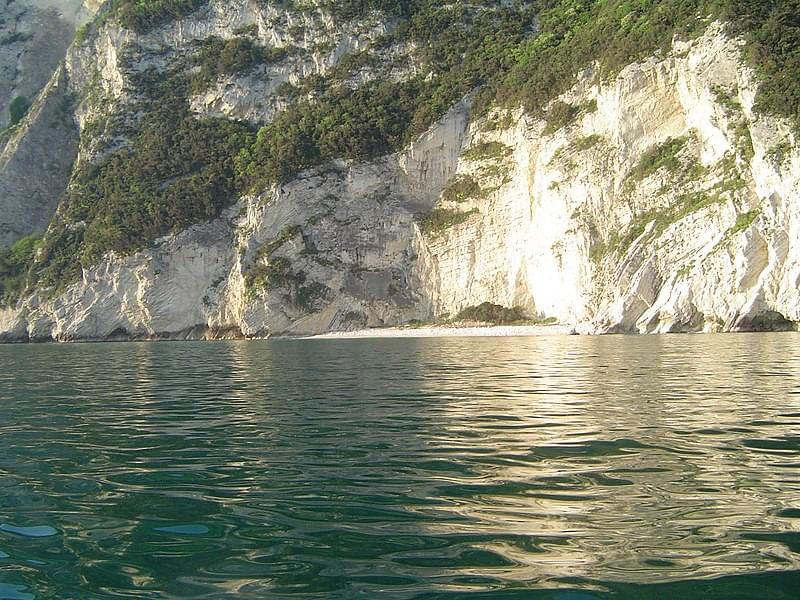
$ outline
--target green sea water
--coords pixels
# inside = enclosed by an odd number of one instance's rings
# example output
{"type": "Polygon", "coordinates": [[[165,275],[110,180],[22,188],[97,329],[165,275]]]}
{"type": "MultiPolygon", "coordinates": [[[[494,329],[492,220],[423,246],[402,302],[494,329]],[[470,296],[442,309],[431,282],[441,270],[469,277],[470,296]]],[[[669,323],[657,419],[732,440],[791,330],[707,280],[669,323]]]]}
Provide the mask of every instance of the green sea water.
{"type": "Polygon", "coordinates": [[[0,599],[222,598],[261,599],[654,599],[795,600],[800,597],[800,334],[751,334],[716,336],[491,338],[266,341],[252,342],[0,346],[0,599]]]}

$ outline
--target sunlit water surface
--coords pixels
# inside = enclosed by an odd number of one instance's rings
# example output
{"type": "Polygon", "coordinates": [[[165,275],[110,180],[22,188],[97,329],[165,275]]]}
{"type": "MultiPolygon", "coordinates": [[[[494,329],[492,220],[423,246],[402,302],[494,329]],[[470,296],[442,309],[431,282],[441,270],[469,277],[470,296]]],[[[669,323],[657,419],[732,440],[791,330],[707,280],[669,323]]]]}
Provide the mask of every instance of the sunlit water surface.
{"type": "Polygon", "coordinates": [[[470,598],[584,600],[599,598],[797,599],[800,595],[800,334],[715,336],[296,341],[0,347],[0,599],[198,598],[443,599],[470,598]]]}

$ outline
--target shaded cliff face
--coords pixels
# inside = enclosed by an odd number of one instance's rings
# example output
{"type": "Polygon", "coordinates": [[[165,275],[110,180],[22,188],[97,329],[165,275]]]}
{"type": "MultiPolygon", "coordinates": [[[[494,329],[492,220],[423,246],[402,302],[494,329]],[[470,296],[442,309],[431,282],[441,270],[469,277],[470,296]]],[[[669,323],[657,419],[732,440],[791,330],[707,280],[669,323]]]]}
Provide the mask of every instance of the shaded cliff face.
{"type": "MultiPolygon", "coordinates": [[[[522,307],[534,318],[557,320],[584,332],[659,332],[793,327],[800,319],[797,213],[800,183],[800,158],[789,122],[753,111],[759,83],[742,59],[740,43],[716,23],[690,42],[676,42],[670,52],[631,64],[610,80],[587,68],[570,89],[535,115],[516,108],[473,112],[474,94],[467,93],[419,131],[391,129],[409,137],[391,153],[358,150],[282,176],[277,184],[261,173],[274,162],[252,163],[261,141],[249,142],[228,167],[251,183],[241,188],[203,183],[222,176],[213,152],[166,152],[161,163],[186,158],[192,168],[165,176],[143,196],[131,174],[159,150],[159,137],[185,141],[197,127],[209,147],[258,135],[259,140],[334,118],[312,110],[294,122],[284,116],[300,91],[324,106],[326,77],[357,94],[375,82],[397,82],[401,91],[430,77],[420,69],[413,44],[388,43],[398,19],[379,11],[357,20],[343,20],[323,11],[292,12],[268,2],[211,2],[183,18],[137,33],[108,20],[76,44],[4,154],[5,165],[21,165],[40,152],[54,161],[32,177],[0,177],[9,197],[30,198],[30,185],[41,185],[43,201],[34,220],[28,198],[7,213],[7,240],[45,227],[55,208],[51,191],[73,181],[46,236],[43,254],[95,256],[82,264],[50,261],[41,271],[52,278],[0,313],[0,336],[6,340],[226,337],[316,333],[439,318],[485,302],[522,307]],[[120,231],[113,220],[120,214],[136,215],[143,201],[154,203],[150,215],[198,221],[167,229],[142,221],[155,238],[120,231]],[[147,120],[170,102],[178,106],[179,125],[147,120]],[[60,130],[51,124],[70,98],[70,121],[60,130]],[[178,209],[209,205],[206,218],[178,209]],[[233,69],[220,69],[230,55],[238,57],[233,69]],[[95,210],[109,198],[115,201],[106,212],[95,210]]],[[[350,152],[334,135],[334,157],[350,152]]]]}
{"type": "Polygon", "coordinates": [[[100,3],[84,0],[2,0],[4,5],[0,14],[0,245],[9,244],[28,234],[45,230],[53,215],[59,197],[66,186],[77,149],[77,131],[74,127],[66,79],[59,66],[74,36],[77,27],[92,16],[100,3]],[[37,97],[43,89],[42,97],[37,102],[37,97]]]}
{"type": "Polygon", "coordinates": [[[2,0],[0,14],[0,130],[10,124],[9,106],[14,99],[21,97],[31,102],[51,77],[57,66],[63,59],[77,27],[92,15],[98,4],[81,0],[2,0]]]}

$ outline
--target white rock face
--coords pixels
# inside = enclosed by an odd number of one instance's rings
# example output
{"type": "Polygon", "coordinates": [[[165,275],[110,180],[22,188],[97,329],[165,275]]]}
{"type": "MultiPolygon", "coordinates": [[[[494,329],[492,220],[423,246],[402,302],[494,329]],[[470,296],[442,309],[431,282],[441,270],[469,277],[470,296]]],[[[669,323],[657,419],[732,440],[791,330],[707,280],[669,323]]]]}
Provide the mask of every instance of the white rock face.
{"type": "MultiPolygon", "coordinates": [[[[436,236],[423,238],[420,267],[436,314],[452,313],[487,300],[505,306],[521,305],[540,318],[554,318],[586,332],[730,331],[742,328],[787,327],[798,320],[798,259],[800,252],[796,227],[800,205],[800,156],[787,124],[752,112],[757,83],[739,59],[737,44],[714,25],[704,37],[689,45],[676,48],[672,57],[629,66],[614,81],[596,83],[588,73],[562,101],[589,106],[570,127],[545,134],[546,122],[523,116],[513,129],[487,133],[481,121],[470,127],[473,139],[499,141],[510,149],[508,182],[486,197],[448,206],[463,212],[475,211],[466,222],[436,236]],[[694,175],[671,174],[662,168],[639,181],[631,172],[647,151],[672,139],[686,138],[679,157],[686,170],[695,167],[694,175]],[[753,140],[749,154],[736,148],[753,140]],[[777,151],[781,141],[792,151],[777,151]]],[[[472,161],[461,159],[459,173],[476,171],[472,161]]]]}
{"type": "MultiPolygon", "coordinates": [[[[309,12],[289,13],[275,6],[256,7],[250,0],[236,0],[225,3],[212,3],[209,10],[183,22],[181,26],[159,37],[161,44],[183,46],[190,40],[203,39],[211,35],[224,39],[231,39],[233,32],[250,26],[254,32],[252,36],[268,47],[288,49],[289,53],[286,59],[261,67],[255,73],[223,77],[207,90],[191,98],[191,109],[199,116],[235,118],[258,125],[268,123],[276,113],[287,107],[287,100],[281,93],[281,86],[288,84],[296,85],[308,77],[327,74],[344,56],[364,50],[376,39],[389,31],[389,25],[376,15],[362,20],[338,23],[309,12]]],[[[368,71],[354,75],[359,83],[371,77],[368,71]]],[[[400,73],[380,72],[385,77],[401,78],[406,71],[400,73]]],[[[393,55],[402,54],[404,48],[386,51],[393,55]]]]}
{"type": "MultiPolygon", "coordinates": [[[[56,299],[37,294],[0,313],[0,340],[38,339],[191,338],[317,333],[396,324],[450,314],[484,302],[523,307],[535,318],[556,320],[585,333],[703,331],[793,327],[800,317],[800,151],[786,122],[752,113],[757,84],[740,59],[737,43],[713,25],[702,39],[677,46],[670,56],[629,66],[612,81],[598,81],[589,69],[561,100],[581,109],[575,121],[552,132],[545,118],[499,112],[471,123],[466,99],[406,151],[371,163],[333,163],[304,173],[293,181],[241,199],[220,218],[158,241],[154,248],[128,257],[109,256],[56,299]]],[[[214,3],[204,12],[144,38],[155,48],[213,34],[226,38],[235,29],[256,23],[260,35],[273,36],[278,46],[283,25],[270,24],[249,2],[214,3]]],[[[91,80],[85,61],[94,56],[103,97],[125,103],[126,79],[118,54],[127,34],[108,27],[92,44],[72,50],[66,66],[72,83],[91,80]]],[[[261,77],[259,86],[230,78],[192,101],[195,112],[264,122],[271,118],[270,89],[261,77]]],[[[373,24],[336,39],[352,48],[381,28],[373,24]]],[[[337,61],[336,52],[316,55],[311,72],[322,72],[337,61]]],[[[277,76],[290,80],[302,73],[306,63],[288,61],[277,76]]],[[[96,118],[97,104],[81,105],[77,118],[82,127],[96,118]]]]}

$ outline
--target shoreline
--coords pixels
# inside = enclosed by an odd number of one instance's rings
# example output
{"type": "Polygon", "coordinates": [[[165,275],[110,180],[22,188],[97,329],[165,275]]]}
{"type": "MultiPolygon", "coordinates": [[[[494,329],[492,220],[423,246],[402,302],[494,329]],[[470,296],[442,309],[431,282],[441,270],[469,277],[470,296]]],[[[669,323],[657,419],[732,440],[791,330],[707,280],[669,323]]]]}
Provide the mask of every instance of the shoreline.
{"type": "Polygon", "coordinates": [[[409,338],[469,337],[522,337],[556,335],[576,335],[575,329],[571,326],[554,324],[555,325],[508,325],[486,326],[467,326],[463,327],[453,326],[395,327],[365,329],[345,332],[332,332],[300,338],[313,340],[352,339],[409,338]]]}
{"type": "Polygon", "coordinates": [[[42,338],[22,338],[16,339],[0,336],[0,346],[57,344],[58,345],[69,344],[136,343],[237,341],[278,340],[323,340],[411,338],[477,337],[517,337],[579,335],[575,327],[560,324],[542,325],[430,325],[418,327],[400,326],[371,328],[351,331],[336,331],[318,334],[299,334],[285,333],[273,335],[247,337],[229,328],[210,330],[199,328],[165,334],[133,336],[112,336],[104,338],[86,338],[64,339],[42,338]]]}
{"type": "Polygon", "coordinates": [[[207,342],[234,341],[285,340],[290,341],[323,340],[443,338],[469,337],[473,338],[504,337],[585,336],[628,336],[717,335],[765,333],[798,333],[798,330],[764,329],[753,329],[713,331],[689,331],[670,333],[647,333],[625,332],[602,333],[583,330],[579,327],[561,324],[546,325],[431,325],[418,327],[400,326],[311,334],[288,333],[250,337],[234,333],[229,329],[205,331],[198,335],[197,329],[175,333],[146,336],[117,336],[105,338],[79,338],[75,339],[29,338],[12,339],[0,335],[0,346],[18,346],[54,344],[59,345],[121,343],[207,342]]]}

